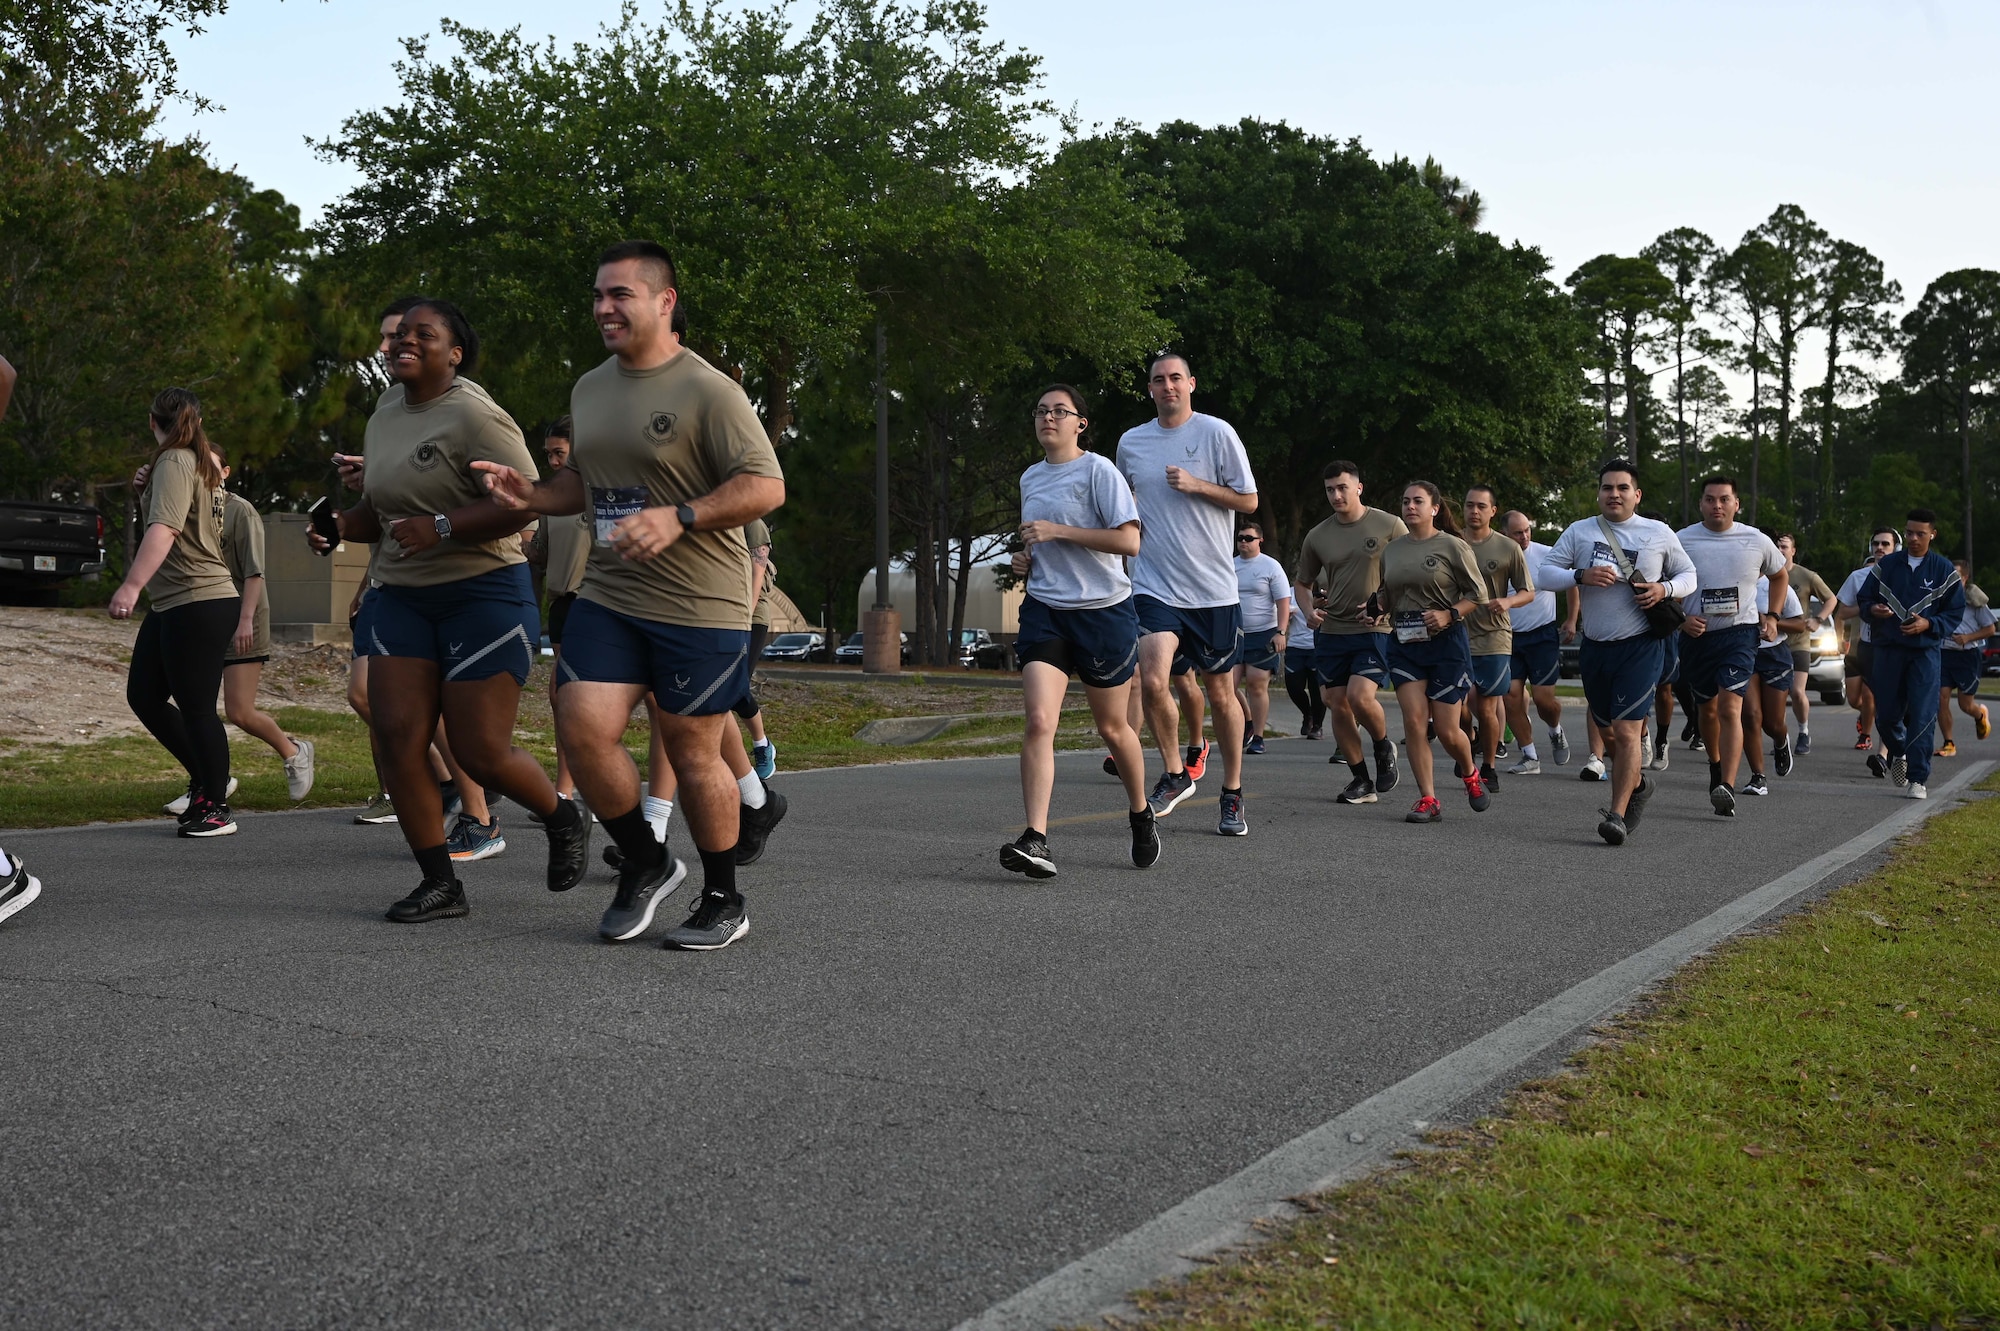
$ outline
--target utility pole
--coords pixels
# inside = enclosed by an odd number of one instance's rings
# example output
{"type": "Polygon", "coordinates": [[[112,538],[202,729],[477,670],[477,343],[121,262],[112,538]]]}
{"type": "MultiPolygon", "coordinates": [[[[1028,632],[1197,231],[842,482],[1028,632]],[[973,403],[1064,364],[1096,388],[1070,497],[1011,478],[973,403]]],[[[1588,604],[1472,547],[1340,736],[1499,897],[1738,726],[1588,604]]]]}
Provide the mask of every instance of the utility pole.
{"type": "Polygon", "coordinates": [[[870,674],[900,674],[901,656],[900,616],[890,597],[887,338],[885,321],[878,317],[875,330],[876,372],[875,596],[872,608],[863,618],[863,670],[870,674]]]}

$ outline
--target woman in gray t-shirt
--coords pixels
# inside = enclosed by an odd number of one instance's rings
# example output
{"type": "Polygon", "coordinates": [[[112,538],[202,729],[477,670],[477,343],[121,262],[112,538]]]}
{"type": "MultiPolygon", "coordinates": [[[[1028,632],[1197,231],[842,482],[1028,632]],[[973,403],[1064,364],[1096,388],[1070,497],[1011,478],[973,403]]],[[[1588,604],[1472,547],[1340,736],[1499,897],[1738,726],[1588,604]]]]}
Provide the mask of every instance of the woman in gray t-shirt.
{"type": "Polygon", "coordinates": [[[1054,777],[1054,737],[1071,672],[1082,680],[1096,726],[1112,754],[1129,800],[1133,864],[1145,869],[1157,861],[1161,845],[1145,798],[1143,750],[1126,712],[1136,666],[1139,627],[1124,559],[1137,554],[1140,544],[1138,512],[1131,488],[1110,460],[1081,448],[1088,413],[1080,393],[1066,385],[1053,385],[1042,394],[1031,414],[1044,459],[1021,474],[1022,551],[1013,557],[1014,572],[1027,578],[1015,646],[1022,667],[1025,722],[1021,770],[1027,826],[1019,838],[1001,848],[1002,867],[1040,879],[1057,873],[1045,834],[1054,777]]]}

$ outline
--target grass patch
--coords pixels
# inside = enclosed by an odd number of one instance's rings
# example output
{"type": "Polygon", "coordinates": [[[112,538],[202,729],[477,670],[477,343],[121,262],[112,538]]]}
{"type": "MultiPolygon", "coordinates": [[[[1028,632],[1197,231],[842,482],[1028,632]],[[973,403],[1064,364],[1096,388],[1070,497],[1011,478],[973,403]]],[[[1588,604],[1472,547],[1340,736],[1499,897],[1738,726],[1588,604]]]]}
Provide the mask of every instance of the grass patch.
{"type": "Polygon", "coordinates": [[[2000,1326],[2000,862],[2000,800],[1985,799],[1934,820],[1879,873],[1683,970],[1650,1005],[1577,1059],[1577,1073],[1525,1087],[1495,1120],[1437,1138],[1402,1167],[1325,1196],[1268,1245],[1140,1299],[1151,1326],[1216,1328],[1427,1327],[1843,1328],[2000,1326]]]}

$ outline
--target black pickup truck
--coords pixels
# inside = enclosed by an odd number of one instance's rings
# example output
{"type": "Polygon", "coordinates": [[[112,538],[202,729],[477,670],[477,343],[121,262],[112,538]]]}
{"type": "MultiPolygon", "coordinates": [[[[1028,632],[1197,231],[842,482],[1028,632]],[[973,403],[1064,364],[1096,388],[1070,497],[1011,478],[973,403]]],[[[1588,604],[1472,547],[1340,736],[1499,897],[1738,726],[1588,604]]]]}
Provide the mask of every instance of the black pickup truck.
{"type": "Polygon", "coordinates": [[[36,599],[50,599],[63,581],[81,575],[100,572],[104,567],[104,519],[96,508],[24,501],[0,500],[0,592],[36,599]]]}

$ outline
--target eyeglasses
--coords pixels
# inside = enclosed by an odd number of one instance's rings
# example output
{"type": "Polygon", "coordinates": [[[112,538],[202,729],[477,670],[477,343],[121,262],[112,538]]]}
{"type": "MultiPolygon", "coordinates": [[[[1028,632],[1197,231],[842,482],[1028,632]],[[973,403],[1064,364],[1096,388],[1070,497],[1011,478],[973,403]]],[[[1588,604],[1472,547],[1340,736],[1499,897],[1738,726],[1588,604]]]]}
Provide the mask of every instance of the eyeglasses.
{"type": "Polygon", "coordinates": [[[1046,407],[1038,405],[1031,410],[1032,417],[1037,420],[1048,419],[1062,420],[1073,417],[1081,419],[1081,413],[1062,407],[1046,407]]]}

